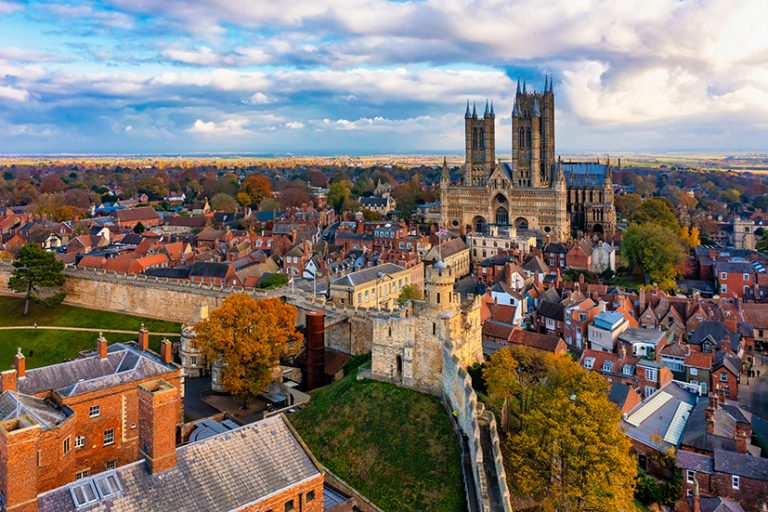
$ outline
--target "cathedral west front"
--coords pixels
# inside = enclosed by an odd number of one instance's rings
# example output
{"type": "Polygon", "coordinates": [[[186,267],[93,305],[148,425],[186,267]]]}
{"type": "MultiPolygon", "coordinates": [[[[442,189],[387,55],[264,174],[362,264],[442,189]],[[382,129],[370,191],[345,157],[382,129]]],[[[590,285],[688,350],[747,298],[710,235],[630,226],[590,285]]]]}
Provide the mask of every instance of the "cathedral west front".
{"type": "Polygon", "coordinates": [[[489,225],[535,231],[543,240],[564,241],[579,234],[612,236],[616,223],[610,162],[564,162],[555,156],[554,95],[552,82],[546,79],[543,92],[529,91],[518,83],[512,115],[511,160],[497,162],[495,148],[495,113],[492,105],[487,102],[482,117],[468,102],[465,114],[465,159],[458,182],[452,181],[448,166],[444,164],[441,180],[441,223],[444,228],[466,234],[476,232],[485,233],[489,225]]]}

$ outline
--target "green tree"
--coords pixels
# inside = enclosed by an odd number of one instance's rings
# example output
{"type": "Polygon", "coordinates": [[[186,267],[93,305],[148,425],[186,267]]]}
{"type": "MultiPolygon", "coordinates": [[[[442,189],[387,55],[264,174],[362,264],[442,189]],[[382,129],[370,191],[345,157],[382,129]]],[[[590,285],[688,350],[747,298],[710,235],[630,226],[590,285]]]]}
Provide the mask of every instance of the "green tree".
{"type": "Polygon", "coordinates": [[[623,256],[629,267],[642,270],[646,285],[653,281],[663,288],[672,288],[675,284],[675,279],[678,273],[678,268],[685,258],[685,251],[676,234],[670,228],[650,222],[642,224],[633,224],[624,232],[624,238],[621,248],[623,256]]]}
{"type": "Polygon", "coordinates": [[[236,200],[230,195],[226,193],[221,192],[214,195],[211,199],[209,204],[211,208],[215,211],[220,211],[229,212],[236,211],[238,204],[236,200]]]}
{"type": "Polygon", "coordinates": [[[658,198],[648,198],[634,211],[630,217],[630,222],[637,224],[652,223],[669,228],[676,235],[680,234],[681,228],[673,210],[666,200],[658,198]]]}
{"type": "Polygon", "coordinates": [[[277,288],[287,285],[289,283],[289,279],[287,275],[283,273],[272,273],[262,279],[259,284],[260,288],[270,289],[277,288]]]}
{"type": "Polygon", "coordinates": [[[25,294],[24,316],[28,315],[30,299],[35,299],[40,288],[45,287],[59,287],[63,285],[65,279],[63,273],[64,263],[55,259],[54,255],[33,244],[27,244],[19,250],[13,263],[13,271],[7,285],[11,290],[25,294]]]}
{"type": "Polygon", "coordinates": [[[134,233],[140,234],[145,232],[146,228],[139,220],[133,229],[134,233]]]}
{"type": "Polygon", "coordinates": [[[582,369],[573,360],[551,353],[536,352],[527,347],[503,348],[490,357],[483,373],[492,399],[516,403],[513,413],[519,418],[503,434],[502,448],[510,492],[517,497],[534,499],[539,509],[547,512],[564,511],[573,512],[631,510],[637,465],[630,453],[630,442],[619,426],[621,414],[618,408],[608,400],[608,383],[599,375],[582,369]]]}
{"type": "Polygon", "coordinates": [[[345,181],[339,181],[331,184],[326,195],[326,198],[328,205],[335,209],[337,213],[341,213],[343,211],[344,205],[350,195],[350,189],[345,181]]]}
{"type": "Polygon", "coordinates": [[[615,205],[617,213],[623,218],[628,218],[642,205],[643,201],[641,197],[637,194],[631,193],[615,196],[615,205]]]}
{"type": "Polygon", "coordinates": [[[407,302],[413,300],[419,300],[423,299],[422,291],[412,285],[404,285],[398,297],[397,302],[399,306],[403,306],[407,302]]]}

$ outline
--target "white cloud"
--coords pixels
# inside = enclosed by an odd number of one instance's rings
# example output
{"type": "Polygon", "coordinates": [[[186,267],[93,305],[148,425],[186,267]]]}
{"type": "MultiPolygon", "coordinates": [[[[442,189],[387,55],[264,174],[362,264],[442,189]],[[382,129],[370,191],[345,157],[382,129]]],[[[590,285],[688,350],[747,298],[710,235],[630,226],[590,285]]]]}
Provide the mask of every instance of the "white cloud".
{"type": "Polygon", "coordinates": [[[0,14],[11,14],[18,11],[22,10],[23,6],[16,2],[0,0],[0,14]]]}
{"type": "Polygon", "coordinates": [[[305,127],[304,123],[297,121],[290,121],[286,123],[285,122],[285,127],[292,130],[299,130],[304,128],[305,127]]]}
{"type": "Polygon", "coordinates": [[[219,122],[209,121],[205,121],[198,119],[186,130],[190,133],[209,135],[244,135],[252,132],[245,128],[248,122],[248,119],[239,118],[234,119],[226,119],[219,122]]]}
{"type": "Polygon", "coordinates": [[[8,86],[0,86],[0,98],[2,98],[14,101],[23,102],[29,100],[30,96],[29,92],[26,90],[16,88],[8,86]]]}
{"type": "Polygon", "coordinates": [[[250,103],[255,104],[269,104],[272,100],[270,97],[262,92],[257,92],[252,95],[250,99],[250,103]]]}

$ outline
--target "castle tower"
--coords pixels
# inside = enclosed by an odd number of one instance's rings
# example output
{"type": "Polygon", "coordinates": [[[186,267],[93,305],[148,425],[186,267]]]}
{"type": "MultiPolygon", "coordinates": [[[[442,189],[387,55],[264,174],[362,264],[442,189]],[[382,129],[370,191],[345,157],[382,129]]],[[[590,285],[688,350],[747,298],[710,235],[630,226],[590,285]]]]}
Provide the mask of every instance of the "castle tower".
{"type": "Polygon", "coordinates": [[[468,100],[465,115],[465,186],[482,186],[495,166],[495,114],[492,107],[487,100],[483,116],[479,117],[474,103],[471,110],[468,100]]]}
{"type": "Polygon", "coordinates": [[[448,311],[456,308],[460,303],[458,294],[455,294],[453,290],[456,277],[452,269],[445,264],[442,260],[438,260],[435,264],[427,268],[425,280],[426,294],[426,300],[429,307],[434,310],[441,311],[448,311]]]}

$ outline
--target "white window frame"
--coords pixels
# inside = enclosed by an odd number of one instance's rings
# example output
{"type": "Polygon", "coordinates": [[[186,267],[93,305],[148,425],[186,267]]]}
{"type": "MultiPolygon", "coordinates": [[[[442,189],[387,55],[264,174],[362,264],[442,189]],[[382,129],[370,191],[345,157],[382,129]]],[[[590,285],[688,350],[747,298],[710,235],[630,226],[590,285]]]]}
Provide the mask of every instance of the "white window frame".
{"type": "Polygon", "coordinates": [[[722,382],[727,383],[728,381],[728,377],[726,372],[721,372],[719,377],[719,381],[722,382]]]}
{"type": "Polygon", "coordinates": [[[75,448],[78,449],[83,448],[85,445],[85,436],[76,436],[75,439],[75,448]]]}
{"type": "Polygon", "coordinates": [[[691,367],[690,370],[690,374],[693,375],[697,375],[698,373],[698,369],[694,367],[691,367]]]}
{"type": "Polygon", "coordinates": [[[109,446],[114,444],[115,442],[115,433],[114,429],[109,429],[104,431],[104,440],[103,445],[105,446],[109,446]],[[110,441],[108,441],[108,437],[112,437],[110,441]],[[107,435],[110,434],[110,436],[107,435]]]}
{"type": "Polygon", "coordinates": [[[92,418],[99,417],[100,415],[100,405],[91,405],[89,409],[89,417],[92,418]]]}
{"type": "Polygon", "coordinates": [[[593,357],[586,357],[584,361],[584,368],[587,369],[592,369],[595,361],[593,357]]]}
{"type": "Polygon", "coordinates": [[[695,482],[695,471],[691,470],[686,470],[686,479],[687,483],[692,484],[695,482]]]}
{"type": "Polygon", "coordinates": [[[645,368],[645,379],[651,382],[657,382],[658,374],[657,369],[653,368],[645,368]]]}
{"type": "Polygon", "coordinates": [[[731,485],[732,483],[732,488],[738,490],[740,489],[740,476],[738,475],[732,475],[732,480],[731,485]]]}

